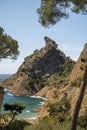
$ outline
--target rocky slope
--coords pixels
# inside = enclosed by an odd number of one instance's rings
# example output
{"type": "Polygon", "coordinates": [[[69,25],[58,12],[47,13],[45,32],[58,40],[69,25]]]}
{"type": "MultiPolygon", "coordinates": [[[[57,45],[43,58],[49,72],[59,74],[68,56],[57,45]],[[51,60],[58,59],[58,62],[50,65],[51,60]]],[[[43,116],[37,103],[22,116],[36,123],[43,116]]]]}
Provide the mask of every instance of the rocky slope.
{"type": "Polygon", "coordinates": [[[87,43],[86,43],[83,50],[82,51],[78,59],[76,64],[73,69],[71,74],[70,79],[71,86],[72,86],[72,82],[74,86],[78,85],[77,86],[79,85],[74,83],[77,82],[79,82],[79,84],[81,80],[82,82],[82,77],[84,72],[84,68],[87,62],[87,43]]]}
{"type": "MultiPolygon", "coordinates": [[[[6,88],[11,89],[13,94],[18,95],[24,95],[28,94],[32,95],[34,94],[43,88],[48,84],[48,86],[53,87],[58,86],[56,87],[63,86],[64,86],[68,84],[68,76],[71,72],[73,66],[75,62],[68,57],[66,57],[64,53],[56,47],[59,46],[51,39],[47,37],[43,38],[45,39],[46,44],[44,48],[42,48],[39,50],[36,49],[33,54],[25,58],[23,63],[19,68],[17,72],[18,73],[16,73],[8,79],[1,83],[3,84],[0,84],[6,88]]],[[[44,95],[46,95],[45,93],[44,95]]]]}
{"type": "MultiPolygon", "coordinates": [[[[83,75],[85,67],[85,66],[87,63],[87,42],[84,46],[84,47],[77,61],[77,62],[74,67],[70,76],[70,81],[69,86],[73,88],[74,89],[76,90],[74,92],[71,99],[72,109],[73,111],[74,105],[75,103],[79,93],[81,84],[82,82],[83,75]]],[[[80,114],[83,114],[85,110],[87,107],[87,88],[85,92],[85,93],[81,107],[80,114]]]]}
{"type": "MultiPolygon", "coordinates": [[[[57,44],[51,39],[47,37],[46,37],[44,38],[46,43],[45,47],[40,49],[41,50],[35,50],[33,54],[25,58],[23,63],[19,68],[17,72],[11,77],[3,82],[2,81],[2,86],[7,87],[5,88],[11,89],[13,94],[18,95],[23,95],[28,94],[33,95],[33,94],[46,97],[48,99],[45,103],[40,109],[39,117],[42,117],[48,115],[50,114],[47,111],[48,108],[50,103],[60,101],[60,100],[65,94],[70,99],[71,105],[71,114],[72,114],[74,107],[76,101],[79,93],[80,87],[82,81],[82,77],[84,72],[84,68],[87,62],[87,42],[84,47],[76,63],[68,57],[66,57],[64,53],[60,50],[57,48],[57,44]]],[[[85,109],[87,106],[87,88],[86,90],[81,108],[80,113],[80,115],[84,113],[85,109]]]]}
{"type": "MultiPolygon", "coordinates": [[[[46,93],[46,96],[48,99],[46,102],[41,108],[39,115],[39,117],[43,117],[47,115],[49,115],[49,113],[47,111],[48,107],[49,109],[49,104],[56,101],[60,100],[62,96],[63,97],[66,93],[68,95],[66,96],[70,99],[71,107],[71,116],[78,96],[80,90],[80,86],[82,82],[83,72],[84,74],[84,68],[87,63],[87,43],[86,43],[77,61],[77,62],[74,67],[70,75],[69,80],[69,84],[67,86],[59,88],[54,87],[56,88],[52,88],[56,90],[54,90],[53,91],[51,90],[53,89],[47,91],[46,89],[48,88],[43,88],[42,90],[37,93],[37,95],[44,95],[42,94],[46,93]],[[52,96],[54,91],[56,95],[55,99],[53,96],[52,96]],[[49,98],[49,94],[50,92],[50,96],[49,98]]],[[[84,114],[85,110],[86,108],[87,110],[87,88],[85,92],[85,93],[81,107],[79,115],[80,115],[84,114]]]]}

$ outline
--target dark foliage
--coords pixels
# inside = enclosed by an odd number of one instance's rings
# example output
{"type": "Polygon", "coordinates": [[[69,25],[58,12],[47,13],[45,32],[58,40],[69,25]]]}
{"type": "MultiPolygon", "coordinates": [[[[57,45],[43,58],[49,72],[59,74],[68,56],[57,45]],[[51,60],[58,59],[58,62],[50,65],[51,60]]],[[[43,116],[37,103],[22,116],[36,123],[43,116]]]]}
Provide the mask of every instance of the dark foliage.
{"type": "Polygon", "coordinates": [[[41,4],[40,8],[37,9],[37,13],[39,14],[39,22],[43,25],[41,26],[48,27],[51,25],[54,25],[58,22],[63,18],[68,18],[69,14],[69,9],[71,9],[71,11],[78,14],[78,13],[87,14],[87,0],[41,0],[41,4]]]}

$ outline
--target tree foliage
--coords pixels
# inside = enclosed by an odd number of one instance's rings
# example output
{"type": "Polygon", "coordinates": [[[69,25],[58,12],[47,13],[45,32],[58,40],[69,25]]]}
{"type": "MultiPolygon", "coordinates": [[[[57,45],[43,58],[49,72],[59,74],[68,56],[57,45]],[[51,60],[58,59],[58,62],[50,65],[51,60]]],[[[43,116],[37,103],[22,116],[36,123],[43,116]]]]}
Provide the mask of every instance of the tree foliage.
{"type": "Polygon", "coordinates": [[[25,107],[25,105],[21,103],[17,102],[13,103],[15,104],[11,104],[5,103],[4,105],[4,109],[5,111],[9,111],[13,114],[14,113],[16,113],[16,115],[20,114],[25,107]]]}
{"type": "Polygon", "coordinates": [[[32,124],[24,120],[14,120],[11,125],[9,129],[10,130],[25,130],[25,127],[28,127],[32,125],[32,124]]]}
{"type": "Polygon", "coordinates": [[[70,107],[71,109],[70,102],[66,97],[65,95],[64,97],[61,97],[63,98],[59,101],[55,103],[50,104],[49,107],[48,111],[50,116],[55,117],[55,118],[57,121],[62,123],[63,122],[69,117],[70,107]]]}
{"type": "Polygon", "coordinates": [[[71,9],[71,11],[78,14],[78,13],[87,14],[87,0],[41,0],[41,3],[40,8],[37,9],[37,13],[39,14],[39,22],[45,27],[49,27],[50,25],[54,25],[58,22],[63,18],[68,18],[69,14],[69,9],[71,9]]]}
{"type": "Polygon", "coordinates": [[[19,53],[18,48],[18,42],[15,40],[10,36],[4,33],[4,31],[2,27],[0,27],[0,60],[3,60],[1,59],[6,58],[17,59],[19,53]]]}
{"type": "MultiPolygon", "coordinates": [[[[24,111],[25,105],[23,103],[15,102],[14,104],[10,104],[6,103],[4,105],[4,110],[8,112],[9,113],[0,114],[0,120],[4,119],[2,120],[4,120],[4,125],[6,125],[7,130],[9,130],[9,128],[13,121],[15,117],[16,116],[22,112],[23,109],[24,111]],[[9,119],[10,117],[10,121],[9,119]]],[[[3,125],[2,126],[3,128],[3,125]]]]}

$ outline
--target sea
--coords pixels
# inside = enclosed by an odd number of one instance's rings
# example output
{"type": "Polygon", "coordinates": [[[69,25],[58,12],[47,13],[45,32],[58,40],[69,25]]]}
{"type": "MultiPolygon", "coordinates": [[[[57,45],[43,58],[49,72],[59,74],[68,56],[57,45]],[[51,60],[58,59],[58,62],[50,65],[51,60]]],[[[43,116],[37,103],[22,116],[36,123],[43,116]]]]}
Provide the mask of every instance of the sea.
{"type": "MultiPolygon", "coordinates": [[[[34,119],[38,118],[38,112],[30,112],[33,110],[37,109],[42,105],[43,105],[46,99],[43,97],[32,95],[34,96],[28,96],[30,95],[24,96],[19,96],[21,95],[16,96],[12,95],[11,90],[4,89],[4,96],[2,106],[2,110],[1,108],[2,112],[5,112],[3,106],[5,103],[9,103],[12,104],[16,102],[20,102],[25,104],[25,108],[22,112],[22,113],[17,116],[16,118],[21,119],[34,119]]],[[[0,74],[0,82],[1,82],[11,76],[11,74],[0,74]]]]}

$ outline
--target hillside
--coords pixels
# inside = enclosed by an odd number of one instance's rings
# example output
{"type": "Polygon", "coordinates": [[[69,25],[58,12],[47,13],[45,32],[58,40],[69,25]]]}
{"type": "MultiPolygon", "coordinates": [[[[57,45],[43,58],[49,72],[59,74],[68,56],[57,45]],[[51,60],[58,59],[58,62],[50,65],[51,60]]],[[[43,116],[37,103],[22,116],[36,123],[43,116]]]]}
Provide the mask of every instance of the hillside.
{"type": "MultiPolygon", "coordinates": [[[[51,104],[55,107],[55,103],[60,101],[64,96],[68,98],[71,104],[70,115],[72,115],[73,109],[79,93],[81,82],[82,84],[82,79],[84,71],[84,68],[86,64],[87,58],[87,42],[85,45],[76,63],[69,57],[65,57],[67,56],[58,48],[57,47],[58,45],[51,39],[47,37],[44,38],[46,43],[45,47],[44,47],[39,50],[36,49],[32,55],[28,56],[24,59],[24,61],[16,73],[2,83],[1,85],[6,88],[11,89],[13,94],[16,95],[26,95],[26,94],[30,95],[43,96],[47,98],[47,100],[44,105],[40,108],[39,117],[40,118],[49,115],[48,109],[51,104]]],[[[87,98],[87,88],[86,90],[83,101],[80,111],[80,115],[84,114],[85,110],[87,107],[87,102],[86,104],[87,98]]]]}
{"type": "Polygon", "coordinates": [[[70,79],[71,87],[73,83],[74,86],[78,86],[79,85],[74,83],[77,82],[81,83],[83,74],[84,72],[84,68],[87,62],[87,43],[86,43],[83,50],[82,51],[77,61],[76,65],[75,65],[71,74],[70,79]]]}
{"type": "MultiPolygon", "coordinates": [[[[62,87],[67,86],[69,82],[69,78],[68,78],[70,74],[75,63],[74,61],[69,58],[71,57],[66,57],[66,56],[61,50],[57,48],[58,44],[57,46],[56,42],[51,39],[47,37],[44,38],[46,45],[45,43],[45,47],[41,48],[40,50],[36,49],[32,55],[28,56],[24,59],[24,61],[20,67],[19,68],[17,72],[9,78],[0,84],[6,88],[11,89],[13,94],[16,95],[24,95],[28,94],[32,95],[39,91],[46,86],[49,86],[51,90],[51,87],[62,87]]],[[[42,95],[45,96],[46,94],[42,95]]]]}
{"type": "MultiPolygon", "coordinates": [[[[47,111],[49,107],[49,105],[52,103],[56,103],[54,102],[60,101],[61,98],[66,95],[70,101],[71,107],[70,114],[72,115],[73,110],[78,96],[80,89],[80,88],[82,81],[84,70],[85,66],[87,62],[87,42],[84,46],[84,47],[75,65],[74,66],[74,67],[70,75],[68,81],[69,79],[68,85],[64,87],[62,87],[56,88],[56,87],[52,89],[47,91],[46,89],[48,88],[43,88],[43,91],[42,89],[40,93],[40,91],[36,94],[38,95],[42,95],[40,94],[44,93],[48,94],[46,95],[49,100],[42,106],[40,112],[39,117],[43,117],[47,115],[49,115],[49,113],[47,111]]],[[[81,107],[80,111],[79,116],[84,114],[84,113],[87,108],[87,88],[85,92],[85,93],[81,107]]]]}

